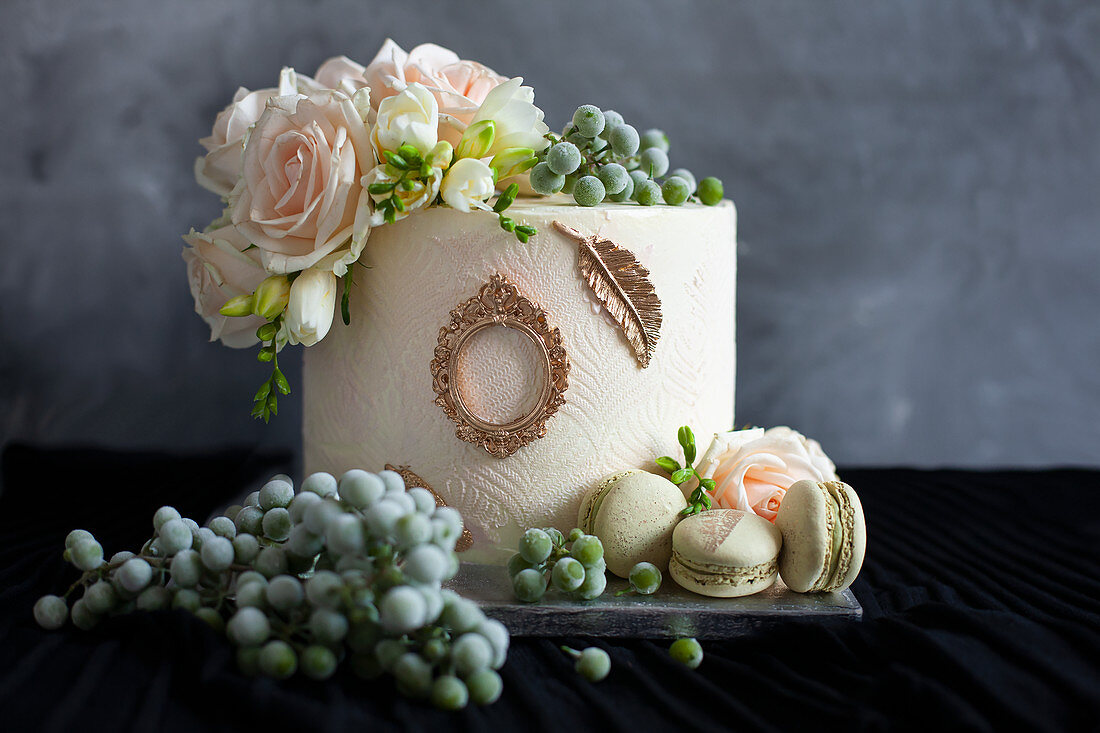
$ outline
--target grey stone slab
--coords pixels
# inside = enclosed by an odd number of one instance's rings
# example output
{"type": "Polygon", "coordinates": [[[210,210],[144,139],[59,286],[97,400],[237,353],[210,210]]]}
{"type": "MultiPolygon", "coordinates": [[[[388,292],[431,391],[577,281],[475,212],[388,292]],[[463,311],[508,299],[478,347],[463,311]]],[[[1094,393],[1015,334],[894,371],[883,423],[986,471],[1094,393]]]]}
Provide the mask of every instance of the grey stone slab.
{"type": "Polygon", "coordinates": [[[608,590],[598,599],[586,602],[573,601],[552,590],[538,604],[527,604],[517,601],[511,591],[506,569],[502,566],[463,563],[459,573],[448,585],[464,596],[478,603],[486,614],[503,622],[514,637],[583,636],[662,639],[692,636],[701,639],[721,639],[734,637],[794,620],[819,619],[846,619],[856,621],[862,618],[862,608],[849,589],[842,593],[800,594],[789,590],[780,581],[765,591],[748,597],[725,599],[703,597],[684,590],[667,578],[654,596],[614,596],[616,592],[627,587],[626,581],[609,575],[608,590]]]}

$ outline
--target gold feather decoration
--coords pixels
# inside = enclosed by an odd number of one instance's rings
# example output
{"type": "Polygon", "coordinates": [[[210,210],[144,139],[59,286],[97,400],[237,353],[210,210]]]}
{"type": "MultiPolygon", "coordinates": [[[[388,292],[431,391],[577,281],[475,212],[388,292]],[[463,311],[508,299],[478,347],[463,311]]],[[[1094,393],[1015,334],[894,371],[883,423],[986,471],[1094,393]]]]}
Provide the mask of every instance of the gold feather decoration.
{"type": "Polygon", "coordinates": [[[641,367],[647,368],[659,337],[662,322],[661,303],[649,278],[649,272],[630,251],[596,235],[585,236],[575,229],[555,220],[554,227],[560,232],[577,241],[579,246],[578,265],[581,273],[596,297],[619,325],[630,344],[641,367]]]}

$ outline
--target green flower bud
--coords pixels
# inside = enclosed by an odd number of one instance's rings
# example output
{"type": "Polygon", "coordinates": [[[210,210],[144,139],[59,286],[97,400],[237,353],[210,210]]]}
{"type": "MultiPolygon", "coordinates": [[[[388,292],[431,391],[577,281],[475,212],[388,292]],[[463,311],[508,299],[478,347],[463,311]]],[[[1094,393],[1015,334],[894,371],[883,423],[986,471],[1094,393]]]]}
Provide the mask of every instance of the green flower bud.
{"type": "Polygon", "coordinates": [[[236,296],[230,299],[223,305],[219,311],[223,315],[233,317],[247,316],[252,314],[253,298],[252,294],[236,296]]]}
{"type": "Polygon", "coordinates": [[[267,278],[259,285],[253,295],[252,304],[252,313],[272,321],[284,311],[289,301],[290,289],[290,283],[286,275],[275,275],[267,278]]]}
{"type": "Polygon", "coordinates": [[[533,149],[517,147],[504,149],[495,155],[490,162],[490,167],[498,170],[498,179],[505,179],[523,172],[533,167],[538,161],[533,149]]]}
{"type": "Polygon", "coordinates": [[[459,142],[456,152],[457,158],[481,158],[487,154],[495,138],[495,123],[491,120],[482,120],[471,125],[467,128],[459,142]]]}
{"type": "Polygon", "coordinates": [[[454,152],[451,144],[446,141],[439,141],[424,160],[434,167],[445,168],[449,166],[454,152]]]}

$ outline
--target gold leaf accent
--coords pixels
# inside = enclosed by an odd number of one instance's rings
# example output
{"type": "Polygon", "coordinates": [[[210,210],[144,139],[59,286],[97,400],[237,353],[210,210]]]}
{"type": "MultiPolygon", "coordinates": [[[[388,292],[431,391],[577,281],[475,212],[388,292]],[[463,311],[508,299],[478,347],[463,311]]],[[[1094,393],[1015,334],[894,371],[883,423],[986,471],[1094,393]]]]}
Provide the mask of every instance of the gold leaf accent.
{"type": "Polygon", "coordinates": [[[630,251],[596,235],[585,236],[575,229],[555,220],[554,227],[560,232],[577,241],[579,246],[578,266],[584,278],[594,294],[619,325],[630,344],[640,365],[644,368],[648,366],[659,337],[662,322],[661,303],[649,278],[649,272],[630,251]]]}
{"type": "MultiPolygon", "coordinates": [[[[446,502],[439,493],[420,477],[411,471],[408,465],[397,466],[386,464],[385,469],[398,473],[404,481],[407,488],[421,487],[425,489],[431,493],[435,499],[437,506],[447,506],[446,502]]],[[[473,538],[469,529],[464,526],[460,537],[455,547],[456,552],[463,552],[469,549],[473,543],[473,538]]]]}

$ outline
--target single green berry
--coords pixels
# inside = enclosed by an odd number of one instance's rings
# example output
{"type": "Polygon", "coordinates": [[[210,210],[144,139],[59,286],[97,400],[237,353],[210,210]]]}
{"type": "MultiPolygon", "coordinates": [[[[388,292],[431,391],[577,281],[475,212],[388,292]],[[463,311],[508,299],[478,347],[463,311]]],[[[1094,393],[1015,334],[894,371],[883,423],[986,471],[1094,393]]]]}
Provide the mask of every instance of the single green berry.
{"type": "Polygon", "coordinates": [[[572,194],[575,188],[575,186],[579,177],[574,174],[564,176],[564,182],[560,192],[567,194],[572,194]]]}
{"type": "Polygon", "coordinates": [[[298,666],[298,659],[292,647],[284,641],[278,640],[273,640],[266,643],[260,650],[258,661],[261,672],[270,677],[277,679],[287,679],[294,674],[298,666]]]}
{"type": "Polygon", "coordinates": [[[517,552],[510,557],[507,565],[509,577],[513,577],[521,571],[527,569],[534,567],[534,564],[527,562],[520,553],[517,552]]]}
{"type": "Polygon", "coordinates": [[[43,628],[47,630],[55,630],[63,626],[69,615],[69,609],[64,599],[55,595],[45,595],[36,602],[33,609],[33,614],[36,622],[43,628]]]}
{"type": "Polygon", "coordinates": [[[608,196],[609,200],[618,203],[623,203],[632,200],[635,185],[633,178],[627,176],[627,185],[619,193],[608,196]]]}
{"type": "Polygon", "coordinates": [[[578,589],[584,582],[586,575],[584,566],[577,560],[571,557],[559,559],[555,564],[551,572],[551,578],[554,586],[564,592],[572,592],[578,589]]]}
{"type": "Polygon", "coordinates": [[[602,132],[606,125],[606,121],[604,115],[600,109],[593,105],[583,105],[576,110],[572,118],[574,126],[576,127],[578,132],[588,138],[595,138],[602,132]]]}
{"type": "Polygon", "coordinates": [[[538,601],[543,597],[546,587],[543,574],[535,569],[525,569],[516,574],[513,579],[513,590],[518,600],[528,603],[533,603],[538,601]]]}
{"type": "Polygon", "coordinates": [[[466,679],[470,700],[480,706],[492,704],[500,697],[503,687],[503,683],[499,674],[491,669],[484,669],[466,679]]]}
{"type": "Polygon", "coordinates": [[[598,565],[585,569],[585,579],[575,592],[575,595],[582,600],[592,600],[603,594],[607,583],[605,566],[602,559],[598,565]]]}
{"type": "Polygon", "coordinates": [[[469,695],[466,685],[457,677],[450,675],[442,675],[433,682],[431,692],[431,702],[438,708],[444,710],[458,710],[464,708],[468,703],[469,695]]]}
{"type": "Polygon", "coordinates": [[[622,124],[613,129],[608,137],[608,141],[611,145],[612,151],[616,156],[623,157],[629,157],[634,155],[638,152],[640,144],[640,138],[638,132],[632,125],[622,124]]]}
{"type": "MultiPolygon", "coordinates": [[[[224,516],[221,516],[211,519],[208,526],[215,535],[224,537],[231,540],[235,537],[237,531],[234,521],[228,517],[224,516]]],[[[162,526],[159,533],[163,543],[165,537],[164,533],[165,527],[168,523],[162,526]]]]}
{"type": "Polygon", "coordinates": [[[566,540],[570,543],[574,542],[585,534],[583,530],[579,528],[573,528],[569,533],[566,540]]]}
{"type": "Polygon", "coordinates": [[[603,112],[605,123],[605,127],[598,136],[608,140],[611,133],[615,128],[624,124],[624,119],[622,115],[616,111],[612,110],[606,110],[603,112]]]}
{"type": "Polygon", "coordinates": [[[620,193],[623,189],[632,184],[628,171],[621,165],[615,163],[611,163],[600,167],[598,174],[599,179],[603,183],[607,193],[612,195],[620,193]]]}
{"type": "Polygon", "coordinates": [[[575,660],[575,670],[591,683],[599,682],[606,678],[610,672],[611,664],[610,658],[606,651],[597,647],[590,647],[581,651],[575,660]]]}
{"type": "Polygon", "coordinates": [[[181,515],[174,507],[168,506],[163,506],[154,513],[153,522],[154,529],[159,531],[160,527],[166,522],[172,519],[181,519],[181,515]]]}
{"type": "Polygon", "coordinates": [[[577,146],[570,142],[560,142],[551,147],[547,154],[546,162],[549,168],[553,173],[564,176],[575,172],[582,162],[582,156],[577,146]]]}
{"type": "Polygon", "coordinates": [[[699,642],[694,638],[681,638],[674,641],[669,650],[671,657],[676,661],[692,669],[698,668],[703,660],[703,651],[699,642]]]}
{"type": "Polygon", "coordinates": [[[525,531],[519,542],[519,553],[523,559],[532,565],[537,565],[547,561],[553,549],[553,543],[549,535],[541,529],[532,528],[525,531]]]}
{"type": "Polygon", "coordinates": [[[724,193],[722,181],[714,177],[708,177],[700,181],[698,185],[697,194],[704,205],[711,206],[721,203],[724,193]]]}
{"type": "Polygon", "coordinates": [[[662,573],[654,564],[647,562],[638,562],[631,570],[629,574],[629,580],[631,587],[640,594],[647,595],[652,594],[658,590],[662,582],[662,573]]]}
{"type": "Polygon", "coordinates": [[[571,556],[577,560],[586,568],[593,567],[603,560],[604,552],[602,543],[597,536],[585,534],[578,538],[574,541],[571,550],[571,556]]]}
{"type": "Polygon", "coordinates": [[[667,153],[658,148],[651,148],[643,150],[639,157],[639,169],[655,178],[663,177],[669,169],[669,159],[667,153]]]}
{"type": "Polygon", "coordinates": [[[684,168],[677,168],[669,172],[669,177],[678,177],[684,180],[688,185],[689,189],[692,194],[696,191],[697,183],[695,176],[688,170],[684,168]]]}
{"type": "Polygon", "coordinates": [[[660,204],[662,199],[661,188],[654,180],[645,180],[641,184],[636,186],[633,197],[640,205],[649,206],[660,204]]]}
{"type": "Polygon", "coordinates": [[[581,206],[588,207],[592,207],[601,203],[604,199],[606,195],[606,190],[604,185],[597,176],[587,175],[578,180],[573,191],[574,200],[581,206]]]}
{"type": "Polygon", "coordinates": [[[645,131],[641,137],[641,150],[654,149],[658,149],[666,153],[670,150],[669,140],[667,136],[662,130],[653,128],[645,131]]]}
{"type": "Polygon", "coordinates": [[[686,202],[690,194],[689,184],[684,179],[674,176],[666,179],[661,188],[663,200],[669,205],[678,206],[686,202]]]}

